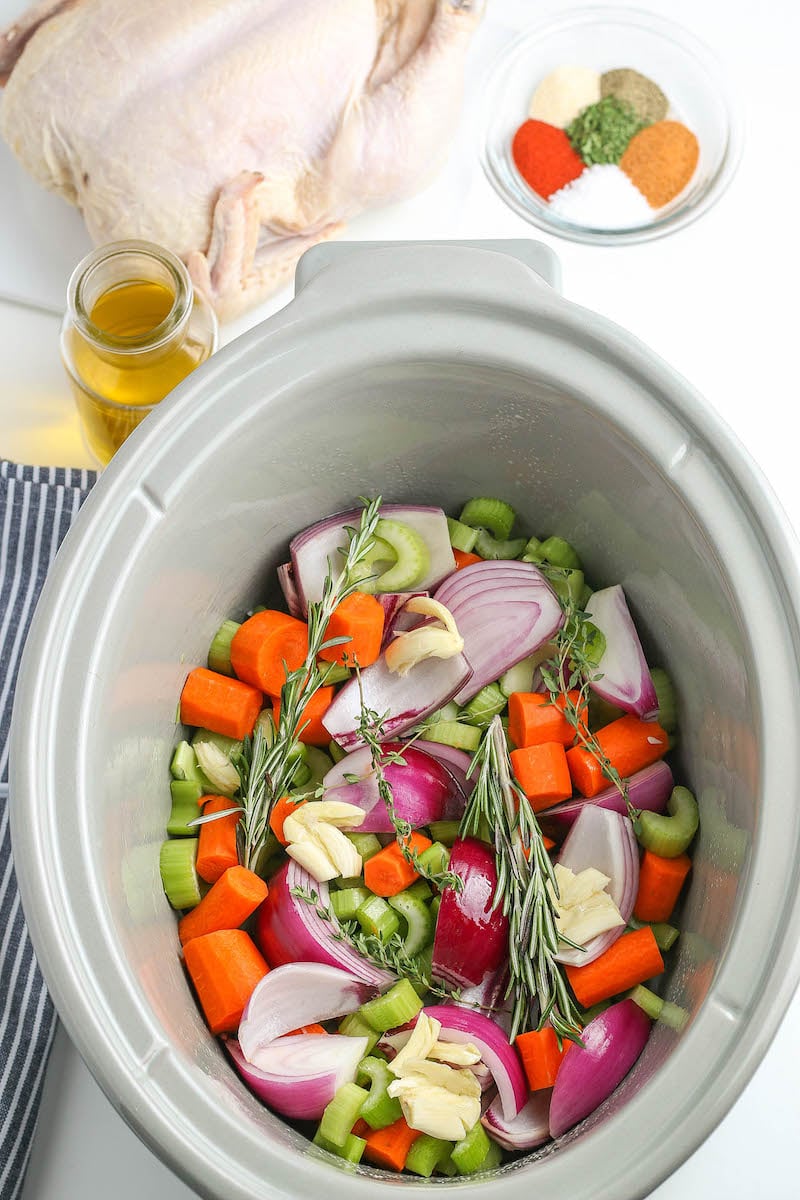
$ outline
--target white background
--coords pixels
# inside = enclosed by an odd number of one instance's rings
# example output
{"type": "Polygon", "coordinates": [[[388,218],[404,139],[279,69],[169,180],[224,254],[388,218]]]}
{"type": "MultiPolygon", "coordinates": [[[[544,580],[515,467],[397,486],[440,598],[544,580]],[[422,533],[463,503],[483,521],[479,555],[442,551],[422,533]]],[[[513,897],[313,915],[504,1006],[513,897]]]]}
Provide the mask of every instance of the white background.
{"type": "MultiPolygon", "coordinates": [[[[800,164],[797,48],[800,43],[800,9],[793,0],[650,0],[649,8],[682,23],[712,46],[733,75],[747,118],[747,142],[741,169],[726,197],[696,225],[663,240],[632,248],[592,248],[544,237],[504,207],[481,174],[475,114],[480,108],[481,79],[498,49],[524,24],[539,21],[553,5],[529,0],[488,0],[488,16],[476,39],[468,72],[465,116],[447,169],[432,187],[410,202],[362,217],[351,226],[352,238],[540,236],[554,247],[563,265],[563,289],[570,298],[604,313],[642,338],[695,384],[732,427],[764,471],[796,526],[800,527],[797,384],[800,164]]],[[[69,271],[89,246],[79,218],[56,199],[38,191],[0,146],[0,453],[19,461],[89,466],[58,360],[58,319],[69,271]]],[[[191,1200],[192,1194],[137,1141],[102,1095],[63,1034],[59,1035],[47,1077],[45,1101],[23,1200],[118,1199],[191,1200]]],[[[696,1154],[653,1194],[652,1200],[699,1200],[708,1196],[737,1200],[790,1200],[800,1195],[796,1151],[800,1114],[797,1078],[800,1061],[800,998],[796,997],[773,1045],[734,1109],[696,1154]]],[[[288,301],[287,291],[226,334],[226,339],[288,301]]],[[[21,11],[21,0],[0,0],[0,25],[21,11]]]]}

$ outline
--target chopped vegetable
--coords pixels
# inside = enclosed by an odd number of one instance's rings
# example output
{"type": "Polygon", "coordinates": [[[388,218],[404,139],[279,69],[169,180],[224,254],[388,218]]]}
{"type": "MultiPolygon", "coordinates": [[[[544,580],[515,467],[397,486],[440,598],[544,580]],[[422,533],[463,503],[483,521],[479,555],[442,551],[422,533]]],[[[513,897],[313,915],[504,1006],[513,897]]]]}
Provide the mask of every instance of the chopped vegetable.
{"type": "Polygon", "coordinates": [[[366,1144],[363,1156],[374,1165],[399,1172],[404,1169],[410,1149],[416,1140],[423,1135],[410,1127],[402,1116],[397,1121],[387,1127],[369,1132],[365,1138],[366,1144]]]}
{"type": "MultiPolygon", "coordinates": [[[[302,743],[314,746],[327,746],[329,742],[329,734],[322,721],[333,700],[335,690],[333,686],[320,686],[302,708],[298,721],[299,739],[302,743]]],[[[280,717],[281,705],[280,697],[275,696],[272,701],[274,722],[277,728],[280,717]]]]}
{"type": "Polygon", "coordinates": [[[662,857],[649,850],[645,850],[640,867],[639,886],[634,908],[634,914],[638,920],[652,922],[666,922],[671,916],[686,878],[692,866],[691,859],[685,854],[669,858],[662,857]]]}
{"type": "Polygon", "coordinates": [[[565,746],[572,746],[576,736],[576,727],[563,715],[567,699],[575,706],[581,708],[581,728],[586,730],[586,705],[581,703],[578,690],[572,690],[566,696],[558,697],[554,704],[548,695],[537,693],[513,693],[509,698],[509,735],[516,748],[524,748],[549,742],[559,742],[565,746]]]}
{"type": "Polygon", "coordinates": [[[511,760],[517,781],[530,802],[534,812],[539,812],[570,797],[572,793],[572,783],[563,744],[559,742],[545,742],[511,752],[511,760]]]}
{"type": "Polygon", "coordinates": [[[239,740],[251,734],[262,705],[263,699],[261,692],[247,683],[198,667],[190,672],[182,691],[180,705],[180,719],[184,724],[201,727],[239,740]]]}
{"type": "Polygon", "coordinates": [[[208,817],[217,813],[225,813],[229,814],[206,821],[199,827],[199,841],[197,857],[197,872],[207,883],[214,883],[230,868],[238,864],[236,833],[240,817],[240,811],[229,797],[221,796],[212,796],[207,798],[203,810],[203,816],[208,817]]]}
{"type": "Polygon", "coordinates": [[[255,614],[241,625],[231,641],[231,662],[237,677],[275,697],[279,696],[288,673],[297,669],[304,663],[308,652],[308,626],[303,622],[277,610],[263,610],[255,614]]]}
{"type": "Polygon", "coordinates": [[[552,1025],[546,1024],[539,1030],[530,1031],[517,1036],[514,1043],[520,1056],[528,1083],[532,1092],[552,1088],[563,1058],[567,1050],[573,1043],[565,1041],[560,1045],[552,1025]]]}
{"type": "Polygon", "coordinates": [[[375,597],[356,590],[339,604],[333,613],[327,627],[326,640],[337,638],[349,639],[339,645],[323,648],[319,654],[319,658],[328,662],[352,666],[357,663],[360,668],[368,666],[378,658],[382,646],[385,616],[383,607],[375,597]]]}
{"type": "Polygon", "coordinates": [[[234,673],[231,663],[230,648],[233,637],[240,627],[239,623],[231,620],[225,620],[214,635],[208,654],[207,665],[210,670],[232,677],[234,673]]]}
{"type": "Polygon", "coordinates": [[[178,930],[181,943],[185,944],[196,937],[219,930],[238,929],[266,897],[268,890],[266,883],[258,876],[242,867],[236,865],[227,869],[217,880],[195,908],[181,919],[178,930]]]}
{"type": "Polygon", "coordinates": [[[457,571],[471,565],[482,561],[481,556],[471,552],[465,552],[455,548],[453,552],[457,571]]]}
{"type": "MultiPolygon", "coordinates": [[[[393,842],[371,858],[364,866],[364,878],[366,886],[378,896],[387,897],[394,896],[401,892],[418,878],[418,874],[403,853],[403,848],[399,842],[393,842]]],[[[431,840],[417,832],[412,832],[409,837],[406,848],[420,853],[432,845],[431,840]]]]}
{"type": "Polygon", "coordinates": [[[245,1008],[256,985],[268,973],[268,966],[248,934],[243,929],[213,931],[192,939],[183,947],[184,960],[211,1032],[215,1034],[232,1033],[237,1030],[245,1008]]]}
{"type": "Polygon", "coordinates": [[[638,840],[645,849],[666,858],[682,856],[693,839],[699,824],[699,809],[693,794],[685,787],[676,787],[672,791],[666,806],[669,816],[652,812],[640,813],[636,827],[638,840]]]}
{"type": "MultiPolygon", "coordinates": [[[[669,747],[668,734],[654,721],[644,721],[633,715],[628,714],[599,730],[595,736],[600,751],[617,773],[624,778],[636,773],[664,756],[669,747]]],[[[602,762],[590,749],[583,746],[577,746],[567,752],[567,763],[574,784],[584,797],[593,797],[603,790],[608,781],[602,762]]]]}
{"type": "Polygon", "coordinates": [[[576,999],[585,1008],[617,995],[662,973],[664,969],[664,963],[650,926],[621,935],[601,956],[585,966],[566,966],[566,974],[576,999]]]}

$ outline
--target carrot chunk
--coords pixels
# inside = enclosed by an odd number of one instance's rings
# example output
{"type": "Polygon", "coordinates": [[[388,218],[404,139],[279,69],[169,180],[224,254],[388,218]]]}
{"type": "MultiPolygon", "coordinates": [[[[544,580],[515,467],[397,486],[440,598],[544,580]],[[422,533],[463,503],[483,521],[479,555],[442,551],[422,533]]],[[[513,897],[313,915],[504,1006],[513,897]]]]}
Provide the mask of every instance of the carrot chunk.
{"type": "Polygon", "coordinates": [[[531,1092],[552,1087],[562,1060],[570,1042],[565,1040],[559,1050],[558,1039],[552,1025],[548,1024],[541,1029],[520,1034],[515,1040],[515,1045],[520,1056],[531,1092]]]}
{"type": "Polygon", "coordinates": [[[263,698],[260,691],[246,682],[219,674],[199,666],[190,672],[183,687],[180,704],[180,719],[185,724],[207,729],[240,740],[252,733],[256,719],[262,707],[263,698]]]}
{"type": "Polygon", "coordinates": [[[566,966],[565,970],[571,987],[579,1004],[586,1009],[601,1001],[615,996],[662,973],[664,969],[663,959],[651,928],[647,927],[624,934],[593,962],[583,966],[566,966]]]}
{"type": "Polygon", "coordinates": [[[480,556],[471,552],[466,552],[453,548],[453,553],[456,565],[456,571],[479,562],[483,561],[480,556]]]}
{"type": "Polygon", "coordinates": [[[384,630],[385,614],[384,609],[376,597],[360,592],[353,592],[337,606],[330,618],[326,631],[326,640],[341,637],[348,637],[350,641],[321,650],[318,657],[325,661],[352,666],[356,661],[362,669],[377,660],[380,654],[384,630]]]}
{"type": "Polygon", "coordinates": [[[373,1130],[359,1134],[367,1141],[363,1156],[374,1165],[399,1172],[403,1170],[409,1152],[414,1142],[421,1136],[420,1132],[411,1128],[402,1116],[392,1124],[381,1129],[373,1130]]]}
{"type": "Polygon", "coordinates": [[[283,828],[285,819],[306,802],[290,796],[283,796],[274,803],[270,814],[269,825],[275,836],[282,845],[288,845],[283,828]]]}
{"type": "MultiPolygon", "coordinates": [[[[384,897],[396,895],[412,884],[419,876],[403,855],[400,844],[396,841],[391,843],[368,860],[364,865],[364,879],[366,887],[375,894],[384,897]]],[[[409,839],[409,844],[419,854],[432,845],[432,841],[414,830],[409,839]]]]}
{"type": "MultiPolygon", "coordinates": [[[[655,721],[643,721],[631,714],[626,714],[598,731],[595,735],[599,748],[621,777],[625,778],[662,758],[668,749],[668,735],[655,721]]],[[[600,762],[587,748],[580,746],[567,751],[567,761],[573,782],[584,797],[593,797],[608,786],[608,779],[604,776],[600,762]]]]}
{"type": "MultiPolygon", "coordinates": [[[[236,812],[199,825],[198,850],[196,860],[196,871],[206,882],[214,883],[230,868],[238,864],[236,832],[240,817],[240,813],[236,812]]],[[[224,811],[235,806],[236,802],[228,797],[220,796],[209,796],[204,804],[203,816],[224,811]]]]}
{"type": "MultiPolygon", "coordinates": [[[[326,746],[330,743],[330,735],[321,722],[332,702],[335,690],[333,686],[323,686],[316,691],[304,707],[300,719],[300,725],[306,725],[300,735],[300,741],[309,745],[326,746]]],[[[272,697],[273,719],[277,728],[281,708],[280,697],[272,697]]]]}
{"type": "Polygon", "coordinates": [[[639,887],[633,913],[639,921],[660,922],[669,920],[692,864],[690,857],[684,854],[674,858],[665,858],[655,854],[649,850],[645,850],[640,866],[639,887]]]}
{"type": "Polygon", "coordinates": [[[219,930],[239,928],[266,897],[268,892],[266,883],[255,873],[237,865],[226,869],[196,907],[184,916],[178,924],[180,943],[185,944],[196,937],[219,930]]]}
{"type": "Polygon", "coordinates": [[[515,750],[510,756],[516,778],[536,813],[570,797],[572,793],[572,786],[564,748],[560,742],[550,742],[515,750]]]}
{"type": "MultiPolygon", "coordinates": [[[[575,729],[564,714],[568,696],[576,710],[579,704],[580,694],[576,689],[551,701],[550,695],[538,693],[513,693],[509,698],[509,736],[516,747],[523,748],[549,742],[559,742],[566,746],[571,746],[575,738],[575,729]]],[[[586,703],[581,714],[581,721],[585,729],[586,703]]]]}
{"type": "Polygon", "coordinates": [[[240,626],[233,637],[230,650],[232,667],[238,678],[259,688],[273,697],[279,695],[287,674],[304,664],[308,651],[308,628],[305,623],[278,610],[264,610],[253,615],[240,626]]]}
{"type": "Polygon", "coordinates": [[[268,972],[269,967],[250,937],[244,930],[217,930],[186,942],[183,950],[184,960],[210,1030],[216,1035],[237,1030],[248,1001],[255,987],[268,972]]]}

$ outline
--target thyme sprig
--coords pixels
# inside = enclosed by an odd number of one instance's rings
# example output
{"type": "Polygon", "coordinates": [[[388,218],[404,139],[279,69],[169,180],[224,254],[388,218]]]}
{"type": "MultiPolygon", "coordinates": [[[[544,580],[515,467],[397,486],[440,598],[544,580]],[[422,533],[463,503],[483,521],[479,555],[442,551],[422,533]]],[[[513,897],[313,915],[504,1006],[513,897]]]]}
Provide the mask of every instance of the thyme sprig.
{"type": "Polygon", "coordinates": [[[433,978],[420,959],[410,955],[400,934],[396,933],[384,942],[378,936],[364,932],[356,921],[339,921],[328,906],[322,902],[317,892],[295,885],[291,890],[291,894],[314,908],[319,917],[332,925],[332,935],[335,940],[348,942],[363,958],[394,973],[400,978],[405,978],[441,999],[452,1001],[460,999],[460,991],[448,989],[433,978]]]}
{"type": "Polygon", "coordinates": [[[358,528],[347,527],[349,542],[340,572],[335,576],[329,559],[320,601],[308,603],[308,651],[304,664],[287,674],[281,693],[280,717],[274,738],[269,743],[259,723],[252,739],[245,739],[241,757],[237,765],[241,782],[242,815],[237,832],[240,862],[249,869],[256,865],[269,837],[269,821],[274,802],[288,791],[296,767],[295,756],[300,735],[305,725],[302,719],[303,710],[316,692],[324,683],[327,666],[321,668],[316,659],[323,648],[343,643],[347,638],[326,639],[327,628],[335,607],[357,588],[356,569],[367,558],[374,546],[375,532],[380,515],[381,496],[371,500],[361,498],[363,510],[358,528]]]}
{"type": "Polygon", "coordinates": [[[509,922],[509,984],[507,993],[512,999],[511,1040],[538,1015],[539,1029],[549,1020],[559,1038],[580,1041],[580,1018],[560,966],[554,959],[559,947],[554,898],[558,896],[556,881],[537,820],[527,798],[513,778],[505,736],[499,716],[494,717],[483,737],[467,774],[477,773],[476,782],[461,824],[461,836],[479,836],[487,827],[494,841],[497,877],[493,908],[501,907],[509,922]]]}
{"type": "Polygon", "coordinates": [[[619,792],[626,804],[630,819],[635,821],[640,813],[630,802],[627,783],[604,753],[595,735],[590,731],[586,722],[586,713],[591,683],[603,678],[597,667],[595,640],[598,632],[587,614],[570,598],[561,599],[565,617],[564,623],[554,638],[557,648],[554,658],[540,665],[541,676],[553,703],[558,702],[567,720],[575,732],[577,744],[587,750],[598,763],[602,773],[619,792]],[[577,701],[571,696],[567,692],[577,692],[577,701]]]}
{"type": "Polygon", "coordinates": [[[391,750],[381,743],[388,714],[380,715],[366,704],[360,672],[356,663],[356,670],[361,704],[357,726],[359,735],[369,749],[373,772],[380,798],[383,803],[395,833],[396,840],[404,859],[410,864],[418,875],[432,883],[439,889],[451,888],[459,892],[463,885],[460,875],[448,870],[434,871],[421,862],[419,853],[411,841],[413,826],[397,814],[392,787],[386,777],[385,768],[390,765],[407,766],[401,750],[391,750]]]}

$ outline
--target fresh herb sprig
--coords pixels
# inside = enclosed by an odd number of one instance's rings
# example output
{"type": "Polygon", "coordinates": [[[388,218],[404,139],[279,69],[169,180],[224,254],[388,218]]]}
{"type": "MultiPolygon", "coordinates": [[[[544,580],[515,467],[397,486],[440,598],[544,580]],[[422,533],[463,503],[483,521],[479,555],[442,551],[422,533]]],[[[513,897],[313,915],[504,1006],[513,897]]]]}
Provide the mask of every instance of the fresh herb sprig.
{"type": "Polygon", "coordinates": [[[395,805],[392,787],[386,777],[385,768],[390,765],[407,766],[401,750],[388,750],[381,742],[386,722],[386,713],[382,716],[366,705],[360,671],[355,665],[361,704],[357,726],[359,735],[369,749],[373,772],[380,798],[383,803],[395,833],[397,843],[404,858],[418,875],[432,883],[439,889],[451,888],[459,892],[463,885],[460,875],[448,870],[440,871],[431,870],[421,862],[419,853],[411,842],[412,825],[398,816],[395,805]]]}
{"type": "Polygon", "coordinates": [[[434,979],[419,959],[409,954],[399,933],[394,934],[384,942],[378,936],[364,932],[356,921],[339,921],[328,906],[322,903],[317,892],[295,885],[291,890],[291,894],[314,908],[320,918],[331,924],[333,939],[347,942],[365,959],[396,974],[400,978],[407,978],[435,996],[448,1001],[459,1000],[460,994],[458,990],[450,990],[434,979]]]}
{"type": "Polygon", "coordinates": [[[497,883],[493,902],[509,920],[509,994],[513,1000],[510,1040],[538,1014],[539,1029],[549,1020],[559,1038],[580,1041],[580,1018],[560,966],[554,959],[559,947],[554,898],[558,896],[557,885],[537,820],[527,798],[513,778],[505,736],[499,716],[490,722],[467,774],[477,773],[475,786],[462,819],[462,836],[480,836],[480,830],[488,828],[494,841],[497,872],[497,883]]]}
{"type": "Polygon", "coordinates": [[[269,836],[269,820],[274,802],[288,792],[296,765],[295,757],[300,736],[305,725],[302,719],[303,710],[316,692],[324,684],[327,667],[321,668],[316,659],[322,649],[346,642],[347,638],[326,639],[328,625],[335,608],[357,588],[356,570],[369,555],[374,546],[376,528],[380,517],[381,496],[371,500],[362,499],[363,510],[358,528],[347,527],[349,542],[341,571],[335,576],[329,559],[320,601],[308,603],[308,652],[303,665],[288,673],[281,694],[280,716],[274,739],[269,743],[261,727],[257,725],[253,738],[245,739],[242,755],[237,766],[241,781],[242,816],[238,827],[239,858],[245,867],[251,868],[257,863],[269,836]]]}
{"type": "Polygon", "coordinates": [[[574,730],[578,745],[584,748],[598,763],[602,773],[619,792],[626,804],[630,819],[635,821],[640,813],[630,803],[627,783],[604,753],[595,735],[591,733],[586,722],[586,713],[591,683],[602,677],[598,670],[598,633],[589,616],[570,598],[561,598],[565,619],[554,639],[557,649],[555,657],[541,664],[539,669],[552,703],[558,702],[567,720],[574,730]],[[577,692],[577,700],[570,696],[568,692],[577,692]]]}

